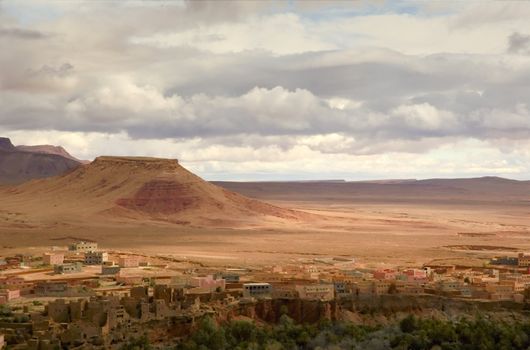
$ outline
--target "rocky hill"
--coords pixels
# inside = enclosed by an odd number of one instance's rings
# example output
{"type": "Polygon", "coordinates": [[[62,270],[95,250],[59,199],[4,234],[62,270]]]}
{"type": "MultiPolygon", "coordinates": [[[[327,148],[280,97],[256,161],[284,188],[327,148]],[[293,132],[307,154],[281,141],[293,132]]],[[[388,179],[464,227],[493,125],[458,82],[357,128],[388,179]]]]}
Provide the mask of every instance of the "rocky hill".
{"type": "Polygon", "coordinates": [[[81,166],[65,175],[28,183],[7,189],[0,193],[0,198],[8,210],[27,213],[31,219],[39,216],[44,220],[51,217],[92,218],[96,217],[100,220],[147,220],[204,226],[232,226],[238,223],[252,224],[267,221],[279,222],[304,220],[311,215],[278,207],[245,197],[207,182],[185,169],[176,160],[134,157],[99,157],[90,164],[81,166]]]}
{"type": "Polygon", "coordinates": [[[59,175],[79,166],[81,162],[70,156],[69,157],[62,154],[55,154],[39,151],[37,152],[30,149],[15,147],[8,138],[0,138],[0,185],[5,184],[18,184],[29,180],[42,178],[59,175]]]}

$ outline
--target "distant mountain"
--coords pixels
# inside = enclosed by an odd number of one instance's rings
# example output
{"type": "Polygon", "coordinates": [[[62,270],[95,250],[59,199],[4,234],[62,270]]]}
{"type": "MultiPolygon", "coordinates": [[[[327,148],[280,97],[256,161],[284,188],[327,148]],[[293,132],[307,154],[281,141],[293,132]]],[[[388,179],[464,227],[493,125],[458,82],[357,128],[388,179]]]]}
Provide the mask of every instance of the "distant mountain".
{"type": "Polygon", "coordinates": [[[8,151],[6,152],[16,151],[16,149],[14,145],[12,144],[10,139],[8,138],[0,137],[0,151],[8,151]]]}
{"type": "Polygon", "coordinates": [[[264,200],[299,201],[320,201],[360,203],[387,203],[410,202],[442,203],[473,202],[511,202],[530,203],[530,181],[519,181],[496,177],[481,177],[479,178],[444,179],[363,181],[345,182],[312,182],[308,183],[300,182],[213,182],[217,185],[253,198],[264,200]]]}
{"type": "Polygon", "coordinates": [[[178,224],[187,224],[201,226],[216,226],[253,225],[265,222],[285,222],[300,221],[312,215],[301,212],[282,208],[237,194],[207,182],[185,169],[176,160],[138,157],[99,157],[89,164],[81,166],[61,176],[31,182],[0,190],[0,209],[16,212],[26,213],[40,222],[58,217],[81,219],[100,222],[117,220],[138,221],[155,221],[178,224]]]}
{"type": "Polygon", "coordinates": [[[88,164],[90,162],[85,160],[80,160],[74,157],[67,152],[62,146],[44,145],[35,145],[31,146],[25,145],[16,146],[17,149],[26,152],[38,153],[47,154],[52,154],[61,156],[84,164],[88,164]]]}
{"type": "Polygon", "coordinates": [[[30,146],[15,147],[8,138],[1,137],[0,140],[0,185],[5,184],[18,184],[29,180],[43,178],[62,174],[69,170],[77,167],[81,165],[81,161],[77,160],[68,154],[65,150],[61,148],[65,155],[56,147],[53,154],[50,148],[46,149],[50,152],[45,152],[43,148],[38,148],[34,151],[30,146]]]}

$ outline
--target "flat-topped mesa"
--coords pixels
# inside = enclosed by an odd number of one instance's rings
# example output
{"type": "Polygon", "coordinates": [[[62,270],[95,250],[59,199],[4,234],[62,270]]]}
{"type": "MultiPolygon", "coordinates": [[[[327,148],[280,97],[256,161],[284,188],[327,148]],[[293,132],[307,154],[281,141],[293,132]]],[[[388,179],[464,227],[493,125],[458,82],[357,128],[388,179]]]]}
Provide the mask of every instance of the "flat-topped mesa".
{"type": "Polygon", "coordinates": [[[178,165],[178,159],[162,158],[151,157],[129,156],[98,156],[93,162],[106,162],[129,163],[147,162],[151,163],[155,162],[162,163],[172,163],[176,162],[178,165]]]}
{"type": "Polygon", "coordinates": [[[177,159],[158,158],[152,157],[140,157],[118,156],[99,156],[88,166],[93,167],[128,167],[132,168],[161,169],[173,169],[180,168],[180,166],[177,159]]]}
{"type": "Polygon", "coordinates": [[[46,209],[48,218],[57,215],[76,217],[81,213],[83,217],[98,217],[104,220],[146,220],[203,226],[254,224],[266,221],[277,222],[305,220],[307,214],[281,208],[233,193],[206,181],[181,166],[176,159],[168,159],[145,157],[122,157],[100,156],[91,163],[77,168],[61,176],[20,185],[9,194],[15,203],[32,203],[40,208],[42,203],[51,203],[38,212],[40,216],[46,209]]]}

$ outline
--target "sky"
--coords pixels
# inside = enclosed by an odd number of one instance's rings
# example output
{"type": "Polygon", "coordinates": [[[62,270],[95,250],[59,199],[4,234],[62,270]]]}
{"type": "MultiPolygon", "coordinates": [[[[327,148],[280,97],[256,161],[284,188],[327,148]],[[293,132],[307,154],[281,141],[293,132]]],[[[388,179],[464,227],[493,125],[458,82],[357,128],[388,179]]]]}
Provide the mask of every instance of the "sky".
{"type": "Polygon", "coordinates": [[[10,137],[15,144],[60,144],[79,159],[93,159],[99,155],[137,155],[176,158],[186,167],[209,180],[231,180],[376,179],[495,176],[530,180],[530,2],[520,1],[212,1],[76,1],[0,0],[0,136],[10,137]]]}

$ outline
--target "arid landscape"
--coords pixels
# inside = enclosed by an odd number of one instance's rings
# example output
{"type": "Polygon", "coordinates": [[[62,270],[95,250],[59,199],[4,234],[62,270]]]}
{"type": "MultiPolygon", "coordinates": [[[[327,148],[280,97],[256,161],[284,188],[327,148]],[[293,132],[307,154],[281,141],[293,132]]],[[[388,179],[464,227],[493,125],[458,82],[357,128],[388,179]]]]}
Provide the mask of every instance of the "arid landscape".
{"type": "Polygon", "coordinates": [[[530,1],[217,0],[0,0],[0,350],[530,350],[530,1]]]}
{"type": "Polygon", "coordinates": [[[479,258],[487,258],[529,248],[530,220],[527,198],[530,183],[496,178],[376,182],[219,182],[212,185],[187,171],[174,160],[146,158],[100,157],[90,164],[83,165],[60,176],[31,181],[17,186],[3,186],[1,190],[0,215],[2,233],[0,240],[3,252],[7,253],[11,247],[33,249],[68,242],[72,237],[97,241],[106,246],[117,249],[164,254],[220,264],[264,263],[308,257],[351,256],[368,265],[420,265],[432,260],[447,261],[464,265],[480,264],[479,258]]]}

